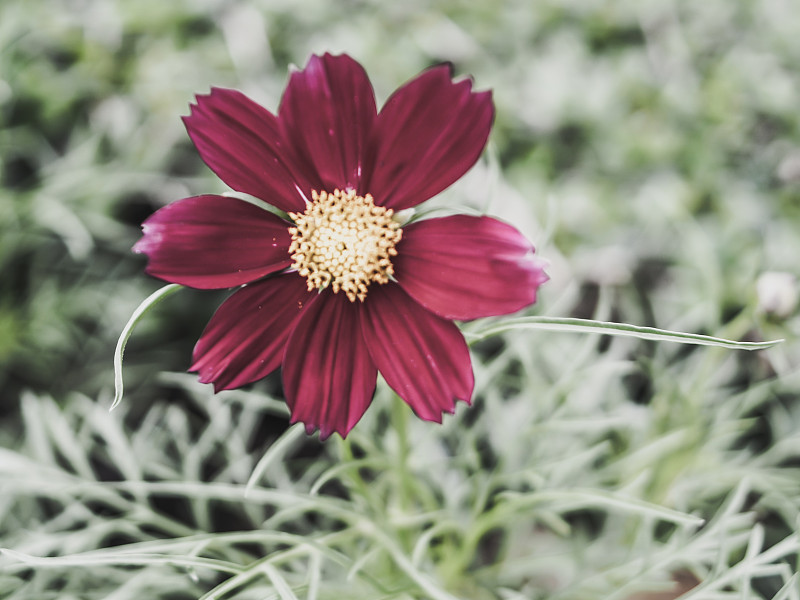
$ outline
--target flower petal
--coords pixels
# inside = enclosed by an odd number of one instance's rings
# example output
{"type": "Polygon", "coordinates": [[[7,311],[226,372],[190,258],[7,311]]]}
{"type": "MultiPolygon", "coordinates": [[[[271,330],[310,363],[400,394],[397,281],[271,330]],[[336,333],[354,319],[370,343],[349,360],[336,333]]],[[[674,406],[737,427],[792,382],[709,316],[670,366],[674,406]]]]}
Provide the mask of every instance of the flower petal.
{"type": "Polygon", "coordinates": [[[280,127],[284,138],[292,142],[299,164],[308,165],[308,179],[312,179],[315,173],[319,181],[315,191],[353,188],[358,190],[361,177],[364,150],[377,113],[373,89],[366,73],[361,65],[347,55],[333,56],[327,53],[322,57],[312,56],[304,69],[291,73],[279,110],[280,127]]]}
{"type": "Polygon", "coordinates": [[[279,367],[283,357],[287,340],[303,310],[317,294],[307,291],[305,279],[291,273],[250,284],[240,289],[223,302],[209,322],[194,349],[192,365],[188,371],[198,372],[201,383],[213,383],[216,391],[237,388],[262,378],[279,367]]]}
{"type": "Polygon", "coordinates": [[[397,248],[398,254],[393,260],[396,279],[406,292],[421,304],[438,315],[450,319],[468,319],[512,313],[535,302],[538,287],[548,279],[534,253],[534,248],[514,227],[492,218],[458,215],[421,221],[404,226],[402,239],[397,248]]]}
{"type": "Polygon", "coordinates": [[[309,434],[319,427],[322,440],[337,431],[344,438],[362,416],[371,401],[376,384],[377,370],[364,343],[358,316],[360,305],[350,302],[344,294],[334,294],[330,291],[322,291],[306,308],[287,343],[283,367],[283,378],[286,397],[292,412],[292,422],[303,422],[309,434]]]}
{"type": "Polygon", "coordinates": [[[191,114],[183,118],[188,133],[205,163],[228,185],[235,190],[253,195],[286,212],[304,210],[305,199],[298,189],[309,186],[294,164],[292,156],[281,136],[276,117],[267,110],[236,90],[212,88],[210,94],[196,96],[196,105],[191,105],[191,114]]]}
{"type": "Polygon", "coordinates": [[[148,254],[149,261],[146,271],[153,276],[175,283],[203,289],[215,289],[232,287],[247,283],[290,266],[292,261],[288,251],[291,239],[288,230],[289,224],[268,211],[241,200],[224,196],[204,195],[177,201],[158,210],[143,223],[143,236],[133,247],[134,252],[148,254]]]}
{"type": "Polygon", "coordinates": [[[386,381],[403,400],[409,404],[418,416],[426,420],[441,422],[443,412],[454,413],[456,400],[461,400],[470,403],[474,380],[468,347],[461,333],[452,322],[436,316],[418,304],[397,285],[372,286],[361,313],[363,333],[372,358],[386,381]]]}
{"type": "Polygon", "coordinates": [[[471,80],[452,81],[450,68],[446,65],[440,65],[425,72],[396,91],[389,99],[379,113],[371,138],[369,155],[372,160],[366,173],[367,179],[360,191],[372,194],[377,204],[398,210],[414,206],[428,199],[448,187],[474,165],[485,146],[494,116],[494,110],[490,92],[473,93],[471,80]]]}

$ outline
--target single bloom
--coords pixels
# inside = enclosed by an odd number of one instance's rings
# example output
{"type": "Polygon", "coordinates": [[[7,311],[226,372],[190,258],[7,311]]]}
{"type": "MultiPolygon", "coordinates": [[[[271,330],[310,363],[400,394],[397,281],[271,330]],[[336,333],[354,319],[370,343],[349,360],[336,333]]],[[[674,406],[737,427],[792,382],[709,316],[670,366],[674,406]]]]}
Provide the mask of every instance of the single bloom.
{"type": "Polygon", "coordinates": [[[398,89],[378,112],[372,86],[363,68],[348,55],[312,56],[304,69],[292,71],[276,115],[234,90],[216,88],[198,98],[183,122],[202,159],[229,187],[273,205],[275,212],[232,196],[204,195],[186,198],[161,208],[143,223],[143,235],[133,250],[148,255],[147,273],[164,280],[200,289],[238,288],[217,310],[194,348],[192,370],[218,391],[252,383],[280,367],[292,422],[303,422],[309,434],[318,428],[323,439],[336,432],[344,438],[370,405],[379,371],[390,387],[423,419],[441,422],[443,412],[453,413],[458,399],[470,404],[474,381],[468,347],[455,321],[517,312],[535,301],[538,287],[547,279],[530,243],[514,227],[492,218],[458,215],[400,223],[395,212],[416,206],[447,188],[475,164],[486,143],[495,113],[490,92],[473,92],[470,79],[454,81],[448,65],[432,67],[398,89]]]}

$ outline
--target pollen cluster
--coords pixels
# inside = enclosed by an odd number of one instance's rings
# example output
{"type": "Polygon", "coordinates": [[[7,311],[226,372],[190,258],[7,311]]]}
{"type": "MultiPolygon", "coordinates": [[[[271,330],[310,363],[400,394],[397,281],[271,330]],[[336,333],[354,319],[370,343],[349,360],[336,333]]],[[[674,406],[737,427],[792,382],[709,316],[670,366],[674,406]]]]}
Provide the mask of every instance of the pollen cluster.
{"type": "Polygon", "coordinates": [[[292,266],[306,279],[309,291],[331,287],[335,294],[342,290],[352,303],[357,299],[364,302],[370,283],[386,284],[394,272],[391,257],[397,255],[396,245],[401,239],[402,229],[392,218],[393,210],[375,205],[371,195],[359,196],[352,190],[344,192],[337,189],[332,193],[312,191],[312,201],[303,213],[288,213],[296,225],[288,229],[292,239],[289,251],[294,262],[292,266]]]}

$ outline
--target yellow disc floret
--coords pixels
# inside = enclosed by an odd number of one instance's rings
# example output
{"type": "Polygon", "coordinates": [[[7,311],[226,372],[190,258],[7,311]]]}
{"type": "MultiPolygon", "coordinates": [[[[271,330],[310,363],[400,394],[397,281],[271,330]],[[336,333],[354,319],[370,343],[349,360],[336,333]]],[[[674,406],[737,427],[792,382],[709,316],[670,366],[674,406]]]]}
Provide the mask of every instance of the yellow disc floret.
{"type": "Polygon", "coordinates": [[[306,279],[309,291],[331,287],[335,294],[342,290],[352,303],[357,299],[364,302],[370,283],[386,284],[394,274],[391,258],[397,255],[396,245],[401,239],[402,229],[392,218],[393,210],[375,205],[371,195],[359,196],[352,190],[344,192],[337,189],[332,193],[312,191],[312,201],[303,213],[288,213],[296,225],[288,229],[292,239],[289,251],[294,262],[292,266],[306,279]]]}

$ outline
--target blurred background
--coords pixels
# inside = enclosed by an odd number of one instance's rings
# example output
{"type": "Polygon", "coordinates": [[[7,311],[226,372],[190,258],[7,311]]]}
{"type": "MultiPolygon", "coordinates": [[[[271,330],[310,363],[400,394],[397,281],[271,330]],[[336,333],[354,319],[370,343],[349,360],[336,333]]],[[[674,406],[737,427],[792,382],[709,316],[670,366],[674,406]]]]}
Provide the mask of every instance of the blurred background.
{"type": "MultiPolygon", "coordinates": [[[[738,354],[712,375],[731,394],[767,381],[781,381],[782,390],[742,413],[756,425],[725,451],[759,452],[794,432],[800,322],[796,312],[800,241],[800,11],[792,0],[501,0],[407,0],[403,2],[298,0],[5,0],[0,8],[0,447],[18,449],[28,444],[33,397],[64,409],[87,400],[105,410],[113,394],[112,354],[118,335],[138,303],[163,284],[144,275],[145,258],[131,253],[142,220],[164,204],[190,195],[226,191],[195,152],[181,122],[195,96],[213,86],[236,87],[274,112],[291,65],[303,66],[311,53],[347,52],[366,67],[381,103],[395,88],[430,65],[449,60],[457,74],[473,76],[477,89],[492,89],[498,113],[486,157],[466,178],[432,202],[479,209],[515,223],[535,244],[551,275],[534,310],[537,314],[599,318],[749,340],[786,338],[786,343],[771,353],[738,354]]],[[[185,386],[161,374],[186,370],[196,338],[225,294],[185,290],[164,302],[142,322],[127,346],[125,403],[144,414],[155,399],[188,404],[185,386]]],[[[654,370],[678,380],[693,369],[693,350],[674,350],[659,358],[653,344],[639,344],[623,354],[637,365],[618,380],[624,401],[647,407],[659,390],[654,370]]],[[[476,346],[476,362],[489,365],[501,348],[537,347],[552,338],[522,337],[476,346]]],[[[262,433],[267,442],[286,427],[286,417],[274,416],[262,433]]],[[[504,364],[500,371],[525,388],[519,361],[504,364]]],[[[798,506],[788,502],[780,530],[785,534],[798,506]]],[[[277,378],[257,388],[280,395],[277,378]]],[[[775,465],[795,470],[798,453],[775,465]]],[[[603,409],[585,408],[587,418],[603,409]]]]}
{"type": "MultiPolygon", "coordinates": [[[[187,195],[225,190],[198,158],[180,122],[194,96],[213,85],[239,88],[275,111],[290,64],[303,66],[311,52],[347,52],[366,66],[380,99],[430,64],[451,61],[457,74],[472,74],[479,89],[492,88],[498,112],[490,149],[496,183],[471,195],[486,210],[519,223],[553,265],[543,302],[549,314],[560,291],[571,284],[585,286],[579,298],[590,305],[596,285],[613,285],[621,296],[617,317],[634,323],[711,330],[738,314],[754,298],[756,278],[765,271],[797,271],[800,182],[799,110],[800,16],[788,0],[687,3],[666,1],[434,2],[213,1],[30,0],[3,3],[0,25],[0,158],[3,176],[0,203],[0,378],[6,411],[13,408],[21,389],[43,390],[58,396],[76,389],[92,395],[108,389],[110,357],[117,334],[134,307],[159,284],[143,275],[144,258],[130,254],[142,220],[158,207],[187,195]]],[[[135,382],[162,367],[179,370],[187,365],[189,348],[219,297],[183,293],[146,323],[131,343],[129,373],[135,382]]],[[[469,204],[471,185],[463,185],[458,200],[469,204]]]]}

